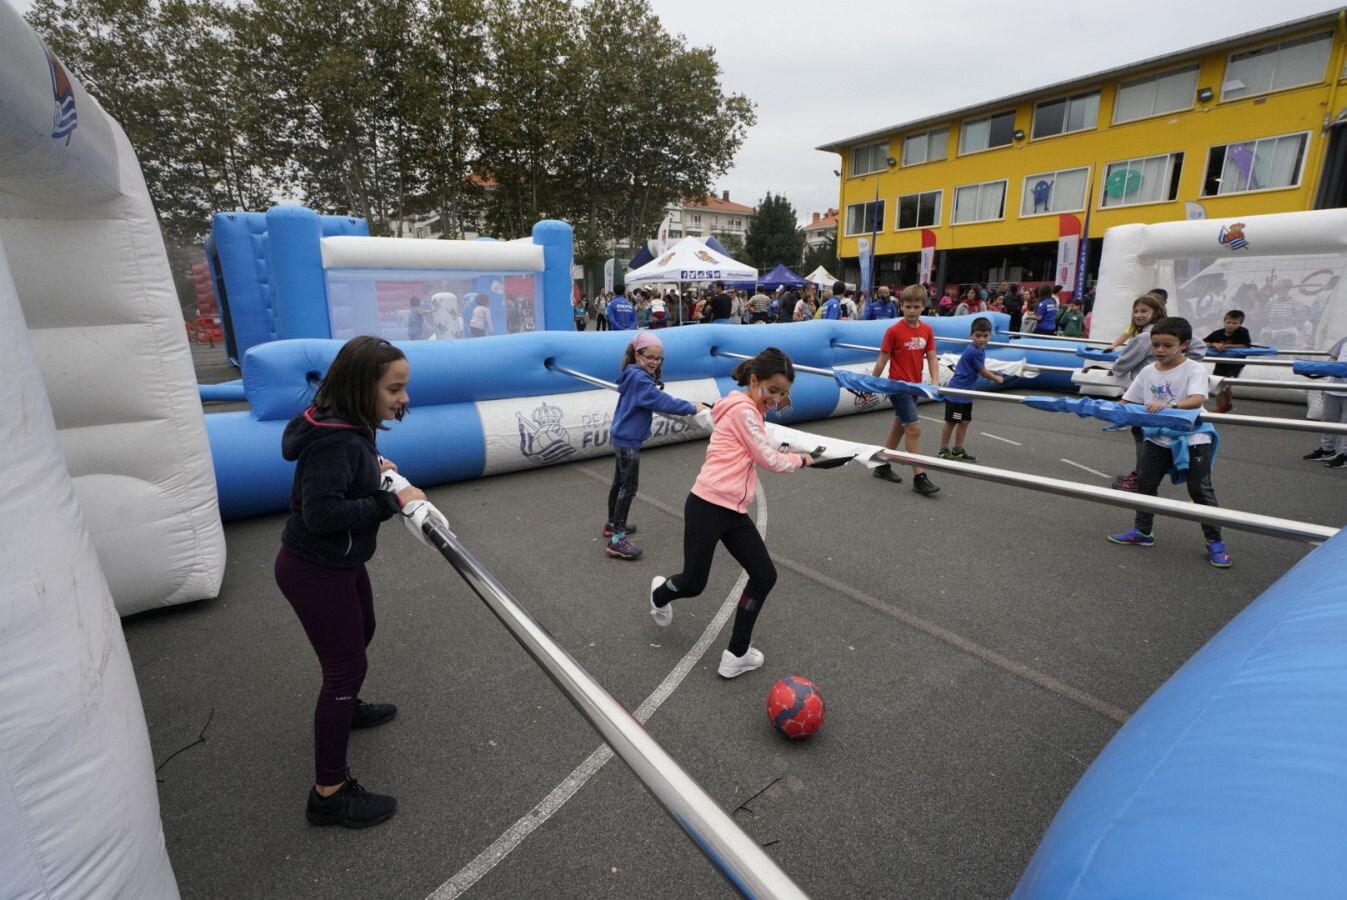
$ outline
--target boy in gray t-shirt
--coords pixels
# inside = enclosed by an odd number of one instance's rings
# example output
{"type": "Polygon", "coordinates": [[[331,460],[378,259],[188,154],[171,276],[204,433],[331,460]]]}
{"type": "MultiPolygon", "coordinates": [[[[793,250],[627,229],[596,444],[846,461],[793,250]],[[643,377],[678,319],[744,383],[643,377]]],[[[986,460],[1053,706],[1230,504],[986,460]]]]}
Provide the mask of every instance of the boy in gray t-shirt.
{"type": "MultiPolygon", "coordinates": [[[[1190,324],[1183,318],[1171,317],[1160,320],[1150,330],[1151,350],[1156,361],[1141,370],[1123,396],[1122,403],[1143,404],[1150,413],[1166,408],[1201,409],[1208,397],[1209,376],[1205,368],[1184,355],[1193,336],[1190,324]]],[[[1160,484],[1182,454],[1175,452],[1174,441],[1186,443],[1186,484],[1190,498],[1199,505],[1218,506],[1211,482],[1211,469],[1214,431],[1208,425],[1205,430],[1177,437],[1154,434],[1145,437],[1138,467],[1136,493],[1155,496],[1160,484]]],[[[1147,547],[1154,546],[1153,525],[1154,513],[1138,510],[1135,515],[1134,527],[1126,532],[1107,536],[1110,541],[1119,544],[1147,547]]],[[[1209,562],[1217,568],[1227,568],[1232,564],[1218,527],[1204,521],[1201,525],[1209,562]]]]}

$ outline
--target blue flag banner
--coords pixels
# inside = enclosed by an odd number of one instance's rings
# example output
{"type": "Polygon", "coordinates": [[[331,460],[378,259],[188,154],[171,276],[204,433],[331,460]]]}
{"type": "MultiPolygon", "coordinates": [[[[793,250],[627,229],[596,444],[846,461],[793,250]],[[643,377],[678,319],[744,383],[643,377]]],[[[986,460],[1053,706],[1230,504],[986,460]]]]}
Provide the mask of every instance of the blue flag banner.
{"type": "Polygon", "coordinates": [[[1111,362],[1116,361],[1119,355],[1118,351],[1100,350],[1085,348],[1079,348],[1075,351],[1075,355],[1081,358],[1097,361],[1104,361],[1111,362]]]}
{"type": "Polygon", "coordinates": [[[937,400],[943,399],[936,386],[894,380],[842,370],[835,370],[833,374],[837,383],[846,389],[861,393],[881,394],[888,395],[905,394],[937,400]]]}
{"type": "Polygon", "coordinates": [[[1252,346],[1250,347],[1230,347],[1223,351],[1218,351],[1208,348],[1207,357],[1221,357],[1228,358],[1262,356],[1269,356],[1276,355],[1279,351],[1276,347],[1252,346]]]}
{"type": "Polygon", "coordinates": [[[1197,418],[1202,410],[1167,409],[1152,413],[1139,404],[1125,404],[1114,401],[1091,398],[1045,397],[1030,396],[1023,399],[1021,403],[1032,408],[1044,411],[1073,413],[1083,418],[1094,418],[1109,422],[1116,427],[1138,426],[1145,428],[1167,428],[1179,433],[1190,432],[1198,428],[1197,418]]]}
{"type": "Polygon", "coordinates": [[[1308,376],[1347,377],[1347,362],[1312,361],[1298,360],[1293,363],[1292,370],[1295,374],[1308,376]]]}

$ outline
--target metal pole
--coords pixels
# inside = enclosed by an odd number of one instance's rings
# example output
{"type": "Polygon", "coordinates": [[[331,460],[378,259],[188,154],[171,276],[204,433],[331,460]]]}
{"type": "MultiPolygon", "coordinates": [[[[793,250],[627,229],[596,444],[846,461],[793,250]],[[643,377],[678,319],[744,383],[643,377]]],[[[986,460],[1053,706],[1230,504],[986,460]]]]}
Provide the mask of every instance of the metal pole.
{"type": "Polygon", "coordinates": [[[1336,528],[1274,517],[1115,490],[1058,479],[893,450],[884,450],[884,456],[892,461],[1004,484],[1121,507],[1148,511],[1156,514],[1219,525],[1225,527],[1316,544],[1328,540],[1339,532],[1336,528]]]}
{"type": "Polygon", "coordinates": [[[1237,376],[1220,376],[1227,387],[1237,386],[1314,391],[1332,390],[1344,388],[1341,384],[1291,381],[1244,379],[1237,376]]]}
{"type": "MultiPolygon", "coordinates": [[[[1277,360],[1255,357],[1206,357],[1198,362],[1213,363],[1223,363],[1243,365],[1259,365],[1281,367],[1292,367],[1296,360],[1277,360]]],[[[989,342],[986,346],[1060,353],[1075,353],[1065,348],[1045,347],[1030,347],[1025,345],[999,342],[989,342]]],[[[881,348],[872,346],[833,341],[831,346],[841,348],[862,350],[881,353],[881,348]]],[[[972,343],[970,339],[937,336],[937,342],[943,342],[967,344],[972,343]]]]}
{"type": "MultiPolygon", "coordinates": [[[[1031,334],[998,330],[996,333],[1010,335],[1012,339],[1018,338],[1067,342],[1104,347],[1112,347],[1112,342],[1108,341],[1082,338],[1077,338],[1060,335],[1031,334]]],[[[1311,356],[1330,356],[1329,351],[1315,350],[1300,350],[1275,348],[1278,355],[1311,356]]]]}
{"type": "Polygon", "coordinates": [[[429,518],[422,527],[423,533],[612,749],[625,762],[661,806],[688,835],[736,891],[747,898],[803,898],[807,896],[762,848],[689,776],[620,703],[582,668],[464,546],[457,536],[429,518]]]}

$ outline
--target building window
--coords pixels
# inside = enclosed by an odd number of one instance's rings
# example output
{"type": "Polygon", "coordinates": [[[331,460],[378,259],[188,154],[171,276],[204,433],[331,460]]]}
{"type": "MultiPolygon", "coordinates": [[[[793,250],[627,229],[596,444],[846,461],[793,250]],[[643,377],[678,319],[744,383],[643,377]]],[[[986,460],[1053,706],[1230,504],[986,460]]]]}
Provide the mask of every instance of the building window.
{"type": "Polygon", "coordinates": [[[1120,83],[1114,107],[1113,122],[1118,124],[1161,114],[1191,109],[1194,104],[1199,68],[1195,65],[1189,67],[1120,83]]]}
{"type": "Polygon", "coordinates": [[[1011,144],[1014,130],[1015,112],[1011,110],[986,117],[966,121],[961,125],[960,153],[970,153],[1011,144]]]}
{"type": "Polygon", "coordinates": [[[1202,194],[1208,196],[1290,187],[1299,183],[1308,134],[1302,133],[1215,146],[1210,149],[1202,194]]]}
{"type": "Polygon", "coordinates": [[[694,224],[701,224],[701,214],[693,214],[692,219],[694,224]]]}
{"type": "Polygon", "coordinates": [[[848,205],[847,209],[846,222],[846,236],[859,235],[883,230],[883,221],[885,213],[885,200],[848,205]]]}
{"type": "Polygon", "coordinates": [[[896,229],[900,230],[930,227],[938,227],[940,223],[940,212],[944,191],[934,191],[898,196],[897,201],[898,208],[896,229]]]}
{"type": "Polygon", "coordinates": [[[919,134],[909,135],[903,140],[902,165],[907,166],[926,162],[944,160],[947,156],[949,128],[940,128],[919,134]]]}
{"type": "Polygon", "coordinates": [[[888,145],[887,141],[853,148],[852,152],[851,175],[856,176],[869,174],[887,169],[888,145]]]}
{"type": "Polygon", "coordinates": [[[1002,180],[979,184],[962,186],[955,189],[954,204],[952,218],[953,225],[975,222],[1000,220],[1004,215],[1004,204],[1007,182],[1002,180]]]}
{"type": "Polygon", "coordinates": [[[1332,31],[1317,34],[1288,40],[1254,50],[1231,54],[1227,63],[1222,90],[1222,101],[1323,81],[1332,43],[1332,31]]]}
{"type": "Polygon", "coordinates": [[[683,236],[683,231],[674,229],[671,228],[668,233],[669,239],[681,239],[683,236]]]}
{"type": "Polygon", "coordinates": [[[1040,138],[1077,131],[1091,129],[1097,127],[1099,99],[1099,90],[1041,103],[1036,106],[1034,114],[1032,133],[1033,138],[1040,138]]]}
{"type": "Polygon", "coordinates": [[[1101,207],[1106,208],[1160,202],[1168,202],[1177,199],[1184,153],[1170,154],[1112,162],[1106,165],[1102,188],[1101,207]]]}
{"type": "Polygon", "coordinates": [[[1089,167],[1030,175],[1025,178],[1022,194],[1021,217],[1053,213],[1073,212],[1085,209],[1089,167]]]}

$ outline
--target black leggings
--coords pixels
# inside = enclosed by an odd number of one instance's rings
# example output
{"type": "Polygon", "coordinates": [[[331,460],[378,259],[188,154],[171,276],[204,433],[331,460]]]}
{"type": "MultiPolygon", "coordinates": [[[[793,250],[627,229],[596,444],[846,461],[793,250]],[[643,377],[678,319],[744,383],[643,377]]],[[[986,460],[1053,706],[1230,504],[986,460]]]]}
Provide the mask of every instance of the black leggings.
{"type": "Polygon", "coordinates": [[[755,622],[768,594],[776,582],[777,573],[763,540],[751,518],[746,514],[711,503],[691,493],[685,503],[684,552],[683,571],[669,578],[653,594],[655,606],[665,607],[673,600],[698,596],[705,588],[717,542],[723,543],[731,555],[747,572],[749,580],[739,602],[729,647],[734,656],[743,656],[749,648],[755,622]]]}
{"type": "MultiPolygon", "coordinates": [[[[1219,506],[1211,482],[1211,443],[1189,445],[1189,466],[1186,473],[1186,485],[1190,497],[1195,504],[1215,507],[1219,506]]],[[[1151,442],[1144,442],[1142,454],[1138,469],[1137,493],[1154,496],[1172,465],[1172,451],[1151,442]]],[[[1138,510],[1135,515],[1134,526],[1137,531],[1152,533],[1154,514],[1138,510]]],[[[1222,538],[1220,527],[1202,521],[1201,528],[1207,542],[1218,541],[1222,538]]]]}
{"type": "Polygon", "coordinates": [[[607,522],[612,528],[614,543],[626,532],[630,508],[638,490],[639,480],[640,448],[615,447],[615,472],[608,499],[607,522]]]}

